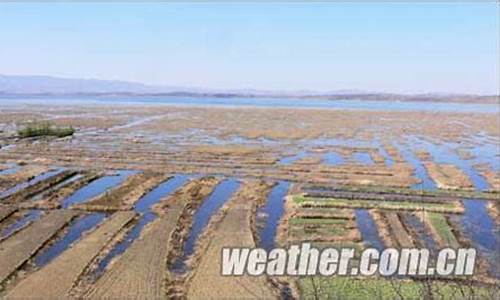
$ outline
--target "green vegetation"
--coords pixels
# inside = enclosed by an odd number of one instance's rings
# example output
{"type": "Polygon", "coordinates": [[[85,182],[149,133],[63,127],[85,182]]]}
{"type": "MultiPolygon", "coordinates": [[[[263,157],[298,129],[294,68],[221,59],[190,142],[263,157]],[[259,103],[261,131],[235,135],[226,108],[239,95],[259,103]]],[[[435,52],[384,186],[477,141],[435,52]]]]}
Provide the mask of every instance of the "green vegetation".
{"type": "Polygon", "coordinates": [[[436,233],[445,244],[449,246],[454,248],[458,248],[459,244],[455,236],[444,215],[437,213],[427,213],[426,216],[431,226],[435,229],[436,233]]]}
{"type": "Polygon", "coordinates": [[[74,134],[75,130],[71,127],[57,127],[52,125],[48,122],[40,122],[38,123],[33,123],[27,124],[18,130],[18,135],[23,138],[45,136],[55,136],[61,138],[61,137],[70,136],[74,134]]]}
{"type": "Polygon", "coordinates": [[[310,240],[312,234],[317,235],[315,238],[321,237],[322,238],[337,237],[344,236],[352,230],[344,227],[338,227],[330,226],[326,227],[324,226],[312,227],[314,228],[299,226],[298,225],[290,227],[290,232],[292,236],[299,238],[302,240],[310,240]]]}
{"type": "Polygon", "coordinates": [[[374,278],[353,279],[352,277],[306,277],[299,280],[299,287],[302,299],[338,299],[347,300],[354,299],[358,300],[393,299],[498,299],[499,293],[497,288],[478,287],[471,284],[466,284],[462,282],[450,282],[446,283],[437,281],[417,281],[390,279],[374,278]]]}
{"type": "Polygon", "coordinates": [[[363,244],[358,242],[342,241],[336,241],[332,242],[314,242],[310,244],[315,247],[320,249],[329,248],[334,248],[339,250],[339,251],[343,248],[354,248],[356,252],[354,253],[358,255],[359,255],[363,249],[363,244]]]}
{"type": "Polygon", "coordinates": [[[348,220],[344,219],[324,218],[299,218],[295,217],[290,219],[289,222],[292,225],[316,224],[331,224],[346,225],[348,221],[348,220]]]}
{"type": "Polygon", "coordinates": [[[445,197],[471,198],[478,199],[488,199],[499,200],[499,193],[497,192],[484,191],[484,192],[477,191],[459,190],[442,190],[438,189],[434,190],[418,190],[409,188],[401,187],[381,187],[369,185],[370,186],[359,186],[343,185],[339,186],[339,190],[357,192],[365,192],[388,193],[394,193],[404,195],[409,195],[416,196],[420,195],[424,196],[445,197]]]}
{"type": "Polygon", "coordinates": [[[458,213],[462,212],[462,207],[456,202],[431,203],[425,202],[395,201],[384,201],[366,200],[348,199],[326,198],[320,198],[306,197],[299,195],[293,196],[294,202],[302,206],[319,207],[332,207],[355,208],[365,208],[370,209],[374,208],[383,209],[406,210],[425,210],[437,212],[443,212],[458,213]]]}

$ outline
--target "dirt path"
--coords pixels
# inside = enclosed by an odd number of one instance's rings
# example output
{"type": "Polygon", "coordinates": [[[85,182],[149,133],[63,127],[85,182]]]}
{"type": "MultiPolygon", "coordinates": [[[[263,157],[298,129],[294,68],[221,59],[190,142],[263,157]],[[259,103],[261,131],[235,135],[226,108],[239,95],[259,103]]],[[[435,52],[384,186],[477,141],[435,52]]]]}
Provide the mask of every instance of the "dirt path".
{"type": "Polygon", "coordinates": [[[261,189],[262,185],[256,182],[252,182],[247,184],[236,194],[228,205],[228,209],[227,213],[216,227],[214,235],[210,239],[207,249],[203,253],[200,263],[189,283],[187,294],[187,299],[233,299],[237,298],[256,299],[277,298],[278,296],[271,288],[265,277],[254,277],[246,275],[237,277],[231,276],[222,276],[220,273],[222,247],[232,246],[245,247],[255,247],[255,243],[251,229],[251,220],[254,213],[255,195],[259,195],[264,197],[261,189]]]}
{"type": "Polygon", "coordinates": [[[57,210],[50,213],[26,228],[8,238],[0,243],[0,283],[6,279],[33,255],[50,239],[73,218],[79,213],[79,212],[62,210],[57,210]]]}
{"type": "Polygon", "coordinates": [[[109,270],[85,293],[84,297],[96,298],[133,299],[157,299],[166,297],[166,286],[169,276],[167,269],[167,258],[172,249],[172,245],[179,242],[173,235],[183,214],[187,212],[193,201],[200,201],[209,195],[218,180],[212,179],[192,181],[158,205],[156,210],[161,216],[146,228],[141,237],[133,243],[129,249],[111,265],[109,270]],[[164,214],[159,207],[168,205],[164,214]]]}
{"type": "Polygon", "coordinates": [[[31,298],[58,299],[68,297],[69,293],[83,271],[114,236],[128,223],[134,218],[135,212],[118,212],[94,231],[89,234],[46,266],[24,279],[8,293],[6,298],[17,298],[21,299],[31,298]],[[36,290],[36,294],[32,293],[36,290]]]}
{"type": "Polygon", "coordinates": [[[0,205],[0,222],[4,220],[4,219],[8,217],[18,209],[15,208],[10,206],[0,205]]]}

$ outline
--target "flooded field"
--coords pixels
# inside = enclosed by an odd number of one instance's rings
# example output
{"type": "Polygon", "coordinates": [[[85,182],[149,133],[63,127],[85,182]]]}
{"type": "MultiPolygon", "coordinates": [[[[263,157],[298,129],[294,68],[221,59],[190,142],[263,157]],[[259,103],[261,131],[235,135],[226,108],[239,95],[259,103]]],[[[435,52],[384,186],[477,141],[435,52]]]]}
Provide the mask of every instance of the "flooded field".
{"type": "Polygon", "coordinates": [[[360,283],[358,279],[347,283],[341,278],[269,278],[262,276],[224,277],[219,274],[220,251],[223,246],[258,247],[268,249],[307,241],[320,247],[386,248],[425,247],[431,249],[477,247],[480,260],[474,278],[433,279],[429,281],[372,278],[365,282],[374,289],[381,288],[395,299],[394,280],[398,281],[402,290],[435,292],[439,288],[450,300],[461,283],[469,288],[461,294],[464,300],[472,293],[484,296],[484,289],[499,291],[500,213],[500,117],[486,108],[468,109],[440,106],[429,109],[417,109],[406,102],[384,110],[382,104],[327,106],[306,104],[276,108],[279,101],[242,101],[239,105],[202,107],[196,99],[183,106],[144,100],[148,105],[93,99],[91,106],[72,101],[59,105],[37,105],[30,102],[0,103],[0,298],[26,298],[34,294],[46,298],[206,298],[314,298],[318,291],[328,292],[339,287],[356,289],[360,283]],[[22,138],[17,136],[17,126],[27,121],[47,121],[59,126],[71,126],[77,130],[73,136],[61,138],[52,137],[22,138]]]}

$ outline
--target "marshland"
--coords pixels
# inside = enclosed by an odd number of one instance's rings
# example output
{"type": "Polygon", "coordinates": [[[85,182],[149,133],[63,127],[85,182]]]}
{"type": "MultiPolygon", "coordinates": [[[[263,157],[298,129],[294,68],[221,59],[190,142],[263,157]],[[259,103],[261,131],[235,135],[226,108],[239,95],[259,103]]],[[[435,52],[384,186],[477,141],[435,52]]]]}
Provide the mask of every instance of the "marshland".
{"type": "Polygon", "coordinates": [[[149,298],[186,297],[190,299],[244,296],[262,298],[328,298],[334,294],[361,299],[379,295],[393,298],[400,293],[406,298],[442,294],[445,298],[498,297],[500,224],[498,210],[499,196],[500,147],[499,114],[480,110],[382,109],[378,107],[325,108],[311,100],[307,106],[271,107],[260,105],[197,105],[178,105],[157,102],[103,101],[84,105],[78,101],[67,101],[64,106],[46,103],[37,105],[30,101],[14,103],[7,101],[0,105],[0,269],[1,295],[7,298],[24,298],[36,291],[40,297],[144,297],[149,298]],[[219,274],[220,249],[225,246],[273,248],[307,241],[321,247],[425,247],[437,249],[448,247],[474,247],[478,249],[479,261],[475,278],[369,278],[369,289],[359,289],[359,280],[346,281],[342,278],[224,277],[219,274]],[[40,124],[47,130],[27,135],[26,125],[40,124]],[[60,135],[53,132],[70,128],[74,133],[60,135]]]}

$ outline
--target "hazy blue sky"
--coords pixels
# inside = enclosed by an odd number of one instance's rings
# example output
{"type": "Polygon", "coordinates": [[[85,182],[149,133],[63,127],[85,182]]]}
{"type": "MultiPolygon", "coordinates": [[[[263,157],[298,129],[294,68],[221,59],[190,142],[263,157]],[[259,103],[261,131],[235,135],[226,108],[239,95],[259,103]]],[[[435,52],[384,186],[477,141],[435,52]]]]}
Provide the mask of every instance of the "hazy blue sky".
{"type": "Polygon", "coordinates": [[[348,89],[406,92],[440,91],[445,92],[495,93],[499,91],[499,4],[492,3],[472,4],[365,3],[267,4],[206,4],[202,3],[176,4],[169,3],[125,4],[48,4],[10,3],[0,5],[0,74],[27,74],[129,80],[155,84],[220,88],[297,89],[327,90],[348,89]]]}

